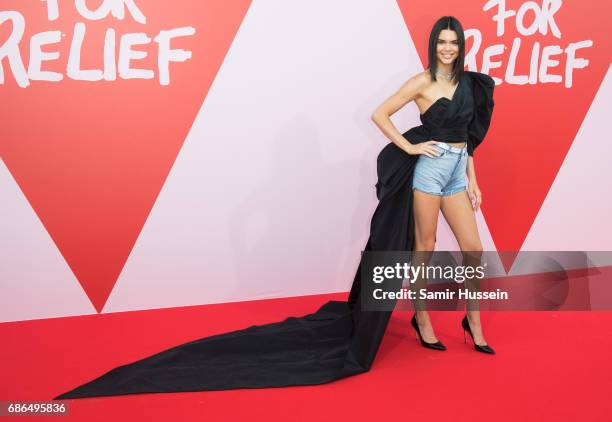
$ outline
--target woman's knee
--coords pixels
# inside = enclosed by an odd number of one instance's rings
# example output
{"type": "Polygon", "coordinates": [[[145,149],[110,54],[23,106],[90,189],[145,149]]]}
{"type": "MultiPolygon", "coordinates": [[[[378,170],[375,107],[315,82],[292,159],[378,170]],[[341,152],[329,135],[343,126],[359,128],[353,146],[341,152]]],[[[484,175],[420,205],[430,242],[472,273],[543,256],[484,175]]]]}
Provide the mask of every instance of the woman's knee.
{"type": "Polygon", "coordinates": [[[430,238],[420,239],[419,239],[415,241],[415,246],[417,250],[422,251],[434,251],[435,247],[435,237],[430,238]]]}
{"type": "Polygon", "coordinates": [[[479,241],[476,241],[472,242],[466,242],[461,245],[461,250],[464,251],[469,252],[469,251],[481,253],[483,252],[483,247],[481,242],[479,241]]]}

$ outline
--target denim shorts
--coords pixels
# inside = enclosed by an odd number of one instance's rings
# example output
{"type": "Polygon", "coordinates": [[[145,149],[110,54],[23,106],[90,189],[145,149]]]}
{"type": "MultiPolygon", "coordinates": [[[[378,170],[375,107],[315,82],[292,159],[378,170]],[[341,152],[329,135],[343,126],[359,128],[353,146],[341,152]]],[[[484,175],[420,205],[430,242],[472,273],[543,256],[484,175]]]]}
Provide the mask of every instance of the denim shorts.
{"type": "Polygon", "coordinates": [[[451,195],[466,190],[467,147],[459,148],[440,142],[433,145],[441,155],[432,158],[425,155],[419,155],[415,168],[413,179],[413,188],[426,193],[441,196],[451,195]]]}

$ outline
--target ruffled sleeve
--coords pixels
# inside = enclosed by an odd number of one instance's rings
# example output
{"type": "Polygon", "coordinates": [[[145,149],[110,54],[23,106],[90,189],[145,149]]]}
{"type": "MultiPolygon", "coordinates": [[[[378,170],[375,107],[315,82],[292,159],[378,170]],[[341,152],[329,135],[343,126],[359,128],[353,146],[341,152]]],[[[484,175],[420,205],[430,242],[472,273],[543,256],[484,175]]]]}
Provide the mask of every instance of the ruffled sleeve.
{"type": "Polygon", "coordinates": [[[495,83],[493,79],[488,75],[478,72],[466,71],[472,79],[472,84],[474,103],[474,113],[471,121],[468,127],[468,137],[467,141],[468,155],[473,156],[474,151],[484,139],[490,125],[494,106],[493,94],[495,83]]]}

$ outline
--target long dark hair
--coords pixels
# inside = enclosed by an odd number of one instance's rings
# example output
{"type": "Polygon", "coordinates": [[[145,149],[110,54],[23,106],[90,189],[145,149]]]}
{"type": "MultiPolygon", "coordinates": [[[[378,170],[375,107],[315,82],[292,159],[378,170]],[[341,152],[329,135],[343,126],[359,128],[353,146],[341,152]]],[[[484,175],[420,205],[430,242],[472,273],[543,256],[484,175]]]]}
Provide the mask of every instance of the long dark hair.
{"type": "Polygon", "coordinates": [[[432,80],[436,81],[437,61],[437,40],[441,31],[445,29],[451,30],[456,32],[459,44],[459,50],[458,55],[453,64],[453,69],[452,71],[453,79],[457,81],[461,80],[464,70],[465,48],[465,38],[462,26],[458,19],[452,16],[444,16],[437,20],[432,29],[430,34],[428,50],[428,64],[429,70],[432,80]]]}

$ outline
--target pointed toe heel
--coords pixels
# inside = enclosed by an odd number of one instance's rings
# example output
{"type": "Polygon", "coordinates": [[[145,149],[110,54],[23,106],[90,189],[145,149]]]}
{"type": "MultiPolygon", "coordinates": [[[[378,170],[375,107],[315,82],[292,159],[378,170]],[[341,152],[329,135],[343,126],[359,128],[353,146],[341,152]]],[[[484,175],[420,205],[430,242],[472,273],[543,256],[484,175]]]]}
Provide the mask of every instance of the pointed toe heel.
{"type": "Polygon", "coordinates": [[[469,333],[473,343],[476,351],[488,354],[495,354],[495,351],[488,345],[479,345],[474,342],[473,334],[470,327],[467,318],[467,314],[461,322],[462,327],[464,331],[464,342],[467,343],[466,336],[466,332],[469,333]]]}
{"type": "Polygon", "coordinates": [[[420,342],[423,347],[435,350],[443,351],[447,350],[446,346],[442,343],[438,341],[434,343],[429,343],[424,341],[421,336],[417,321],[416,320],[416,314],[414,314],[411,320],[411,324],[415,331],[417,338],[420,342]]]}

